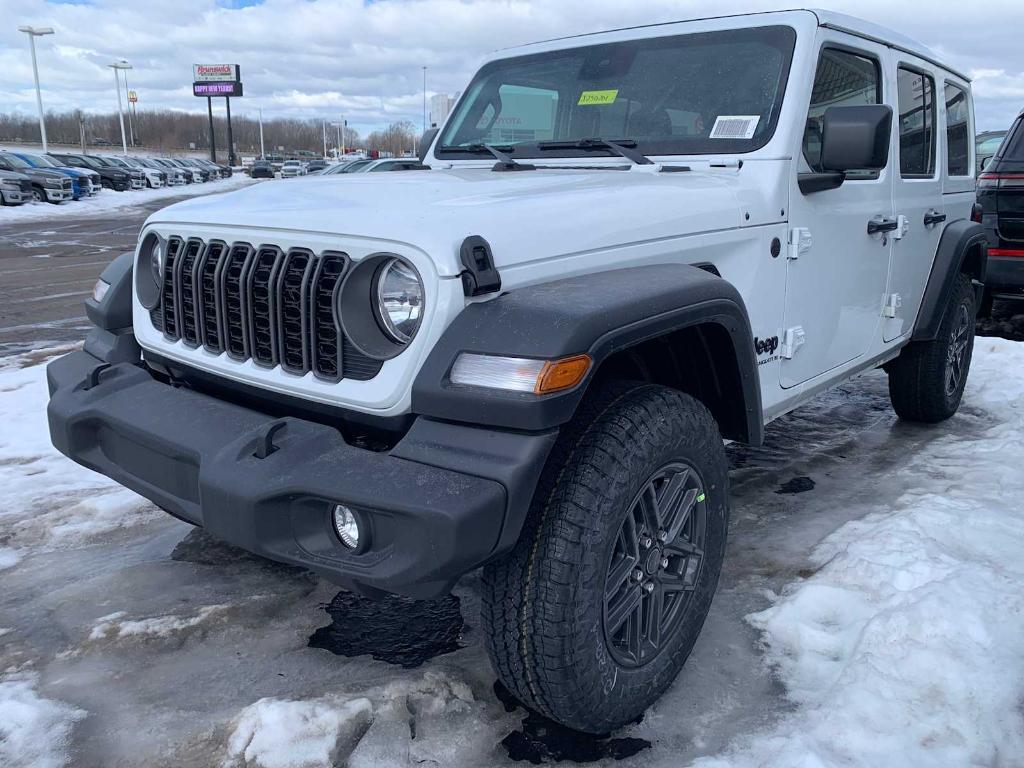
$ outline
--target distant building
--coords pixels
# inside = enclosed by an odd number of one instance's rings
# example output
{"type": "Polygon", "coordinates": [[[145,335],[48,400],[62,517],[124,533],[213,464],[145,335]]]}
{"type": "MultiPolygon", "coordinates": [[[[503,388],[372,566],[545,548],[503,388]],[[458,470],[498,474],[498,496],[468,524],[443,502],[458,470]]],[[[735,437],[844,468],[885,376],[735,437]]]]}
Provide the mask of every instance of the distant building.
{"type": "Polygon", "coordinates": [[[429,124],[438,126],[442,125],[447,118],[459,95],[450,96],[442,93],[433,95],[430,100],[429,124]]]}

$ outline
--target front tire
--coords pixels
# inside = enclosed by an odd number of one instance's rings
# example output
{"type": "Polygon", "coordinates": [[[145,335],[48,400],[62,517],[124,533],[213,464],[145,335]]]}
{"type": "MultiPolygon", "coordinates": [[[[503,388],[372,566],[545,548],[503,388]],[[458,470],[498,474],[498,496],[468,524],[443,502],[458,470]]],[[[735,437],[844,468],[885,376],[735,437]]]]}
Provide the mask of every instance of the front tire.
{"type": "Polygon", "coordinates": [[[926,423],[936,423],[951,417],[959,408],[972,359],[976,318],[975,293],[971,280],[965,274],[959,274],[952,290],[950,300],[936,337],[933,341],[915,342],[906,347],[888,369],[890,399],[896,413],[903,420],[926,423]]]}
{"type": "Polygon", "coordinates": [[[585,398],[574,421],[564,429],[542,475],[527,522],[514,550],[484,569],[483,619],[489,655],[502,682],[523,704],[568,727],[591,733],[606,733],[637,719],[672,683],[692,649],[712,602],[724,555],[728,513],[728,473],[723,443],[713,417],[701,403],[680,392],[654,385],[616,383],[585,398]]]}

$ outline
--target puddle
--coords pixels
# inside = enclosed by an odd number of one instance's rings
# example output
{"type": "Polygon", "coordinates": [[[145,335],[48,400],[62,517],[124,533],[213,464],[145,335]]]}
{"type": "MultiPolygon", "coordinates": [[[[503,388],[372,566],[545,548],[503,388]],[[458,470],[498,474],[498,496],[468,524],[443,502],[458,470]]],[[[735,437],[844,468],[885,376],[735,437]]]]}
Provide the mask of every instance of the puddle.
{"type": "Polygon", "coordinates": [[[341,656],[371,655],[374,659],[408,668],[414,668],[437,656],[453,652],[461,647],[459,641],[464,624],[458,596],[450,595],[435,601],[422,601],[390,595],[380,600],[371,600],[343,590],[323,609],[332,617],[332,624],[317,630],[309,639],[309,647],[324,649],[341,656]]]}
{"type": "Polygon", "coordinates": [[[514,731],[504,738],[501,742],[511,760],[526,762],[536,765],[567,761],[586,764],[609,759],[620,760],[633,756],[652,746],[647,740],[632,737],[614,738],[609,735],[597,736],[572,730],[526,708],[499,682],[494,683],[494,693],[510,713],[519,707],[527,712],[520,730],[514,731]]]}
{"type": "Polygon", "coordinates": [[[799,476],[793,478],[780,486],[775,492],[777,494],[796,494],[806,492],[815,488],[815,482],[809,477],[799,476]]]}

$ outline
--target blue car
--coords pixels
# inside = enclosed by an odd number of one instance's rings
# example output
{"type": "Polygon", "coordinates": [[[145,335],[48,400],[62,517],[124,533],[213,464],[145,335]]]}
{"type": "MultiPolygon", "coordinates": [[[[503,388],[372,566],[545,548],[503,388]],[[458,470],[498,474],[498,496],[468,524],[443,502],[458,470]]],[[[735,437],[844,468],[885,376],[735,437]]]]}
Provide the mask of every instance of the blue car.
{"type": "Polygon", "coordinates": [[[43,155],[20,152],[11,152],[16,156],[20,158],[34,168],[42,168],[58,172],[72,178],[72,184],[73,200],[78,200],[83,197],[94,195],[94,189],[90,173],[80,169],[59,165],[43,155]]]}

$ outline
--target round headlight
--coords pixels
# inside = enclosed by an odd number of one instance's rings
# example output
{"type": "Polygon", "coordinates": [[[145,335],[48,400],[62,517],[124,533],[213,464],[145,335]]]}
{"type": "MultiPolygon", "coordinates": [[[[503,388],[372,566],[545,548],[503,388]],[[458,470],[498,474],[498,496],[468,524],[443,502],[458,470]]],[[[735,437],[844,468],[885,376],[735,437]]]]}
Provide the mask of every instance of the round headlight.
{"type": "Polygon", "coordinates": [[[159,305],[163,278],[164,255],[166,246],[163,240],[154,232],[150,232],[144,238],[139,251],[139,256],[134,269],[134,279],[137,295],[141,304],[148,310],[154,309],[159,305]]]}
{"type": "Polygon", "coordinates": [[[163,277],[163,266],[164,246],[163,241],[158,238],[154,238],[150,251],[149,258],[149,263],[152,275],[155,281],[158,285],[162,283],[163,277]]]}
{"type": "Polygon", "coordinates": [[[414,336],[422,319],[424,299],[423,285],[414,269],[402,259],[391,257],[378,272],[376,287],[377,307],[383,330],[391,339],[400,344],[407,344],[414,336]]]}

